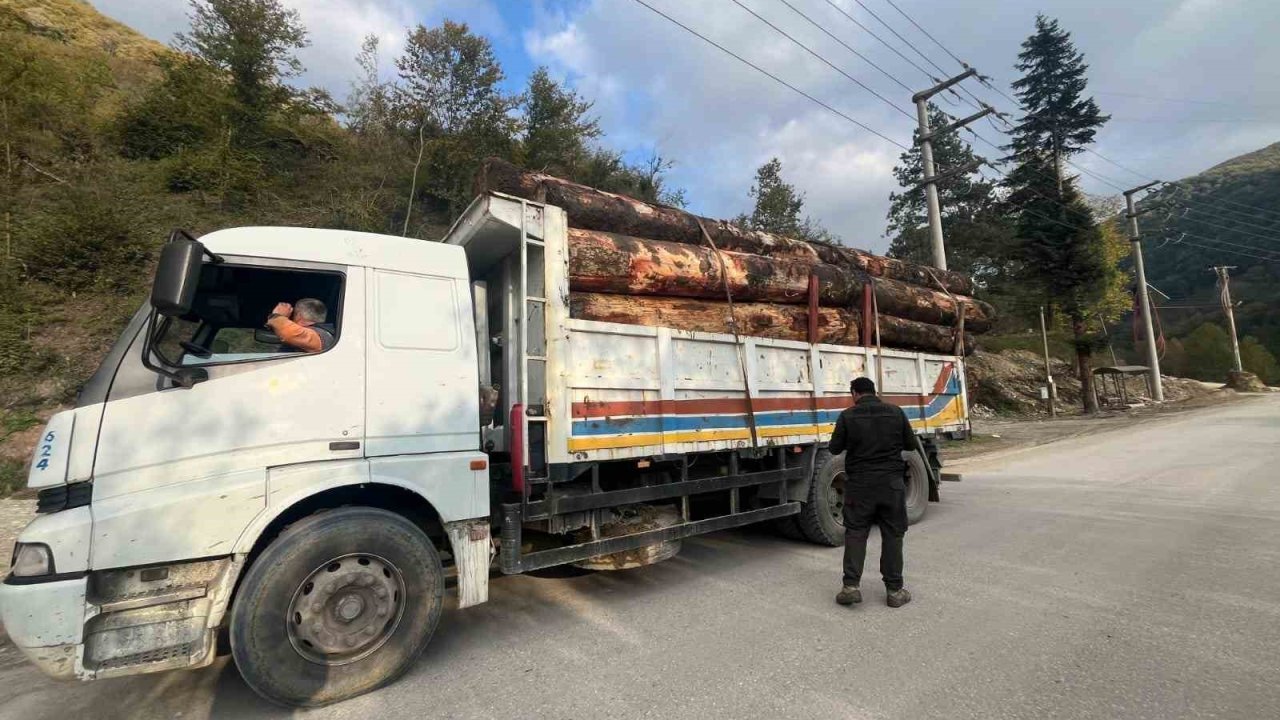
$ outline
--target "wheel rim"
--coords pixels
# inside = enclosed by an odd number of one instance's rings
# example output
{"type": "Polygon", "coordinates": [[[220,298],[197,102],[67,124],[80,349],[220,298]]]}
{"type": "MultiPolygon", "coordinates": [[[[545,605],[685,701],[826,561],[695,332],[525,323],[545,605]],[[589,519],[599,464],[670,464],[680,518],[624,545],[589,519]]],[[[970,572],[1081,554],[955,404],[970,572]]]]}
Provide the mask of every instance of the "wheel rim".
{"type": "Polygon", "coordinates": [[[908,464],[908,468],[905,479],[906,487],[906,505],[909,507],[916,507],[922,500],[922,494],[925,482],[914,466],[908,464]]]}
{"type": "Polygon", "coordinates": [[[393,563],[376,555],[356,553],[341,556],[323,563],[310,573],[295,590],[286,619],[288,637],[295,650],[308,661],[324,665],[343,665],[363,659],[377,650],[393,635],[402,618],[406,596],[405,584],[401,572],[393,563]]]}
{"type": "Polygon", "coordinates": [[[845,477],[845,473],[842,469],[834,474],[827,488],[828,512],[837,524],[843,527],[843,504],[845,477]]]}

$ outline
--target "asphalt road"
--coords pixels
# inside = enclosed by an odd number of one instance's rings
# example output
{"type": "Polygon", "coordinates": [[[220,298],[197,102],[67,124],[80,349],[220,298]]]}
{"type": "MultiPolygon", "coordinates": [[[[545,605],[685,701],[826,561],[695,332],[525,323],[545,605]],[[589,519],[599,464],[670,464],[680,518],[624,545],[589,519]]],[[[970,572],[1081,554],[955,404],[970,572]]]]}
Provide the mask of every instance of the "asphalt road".
{"type": "MultiPolygon", "coordinates": [[[[963,483],[945,485],[943,499],[907,537],[907,581],[917,600],[899,611],[887,608],[873,570],[864,584],[868,601],[851,609],[835,605],[840,550],[795,544],[757,531],[730,532],[687,541],[680,556],[652,568],[557,579],[521,577],[496,580],[488,605],[447,612],[428,652],[406,677],[379,692],[303,715],[309,718],[532,717],[571,718],[1089,718],[1276,718],[1280,699],[1280,397],[1272,396],[1159,419],[1141,425],[968,463],[963,483]]],[[[257,699],[225,659],[209,669],[76,685],[46,681],[6,647],[0,650],[0,718],[130,717],[249,718],[291,715],[257,699]]]]}

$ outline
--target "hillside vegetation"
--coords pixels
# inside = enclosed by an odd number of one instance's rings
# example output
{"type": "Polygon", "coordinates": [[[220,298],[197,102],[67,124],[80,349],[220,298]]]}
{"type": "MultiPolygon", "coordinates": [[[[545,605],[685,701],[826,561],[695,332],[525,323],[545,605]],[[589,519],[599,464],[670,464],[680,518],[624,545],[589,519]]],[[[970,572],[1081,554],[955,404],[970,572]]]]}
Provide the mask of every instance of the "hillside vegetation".
{"type": "Polygon", "coordinates": [[[1280,142],[1224,162],[1150,196],[1138,207],[1153,210],[1141,218],[1149,283],[1173,298],[1167,301],[1157,296],[1158,304],[1175,306],[1198,305],[1205,307],[1171,307],[1160,314],[1167,340],[1166,371],[1215,381],[1223,379],[1232,362],[1226,326],[1211,265],[1232,265],[1230,291],[1236,304],[1236,321],[1245,365],[1271,384],[1280,383],[1280,370],[1274,358],[1280,354],[1280,142]]]}
{"type": "Polygon", "coordinates": [[[340,103],[322,90],[289,84],[303,71],[294,52],[307,44],[304,18],[275,1],[201,0],[191,5],[192,25],[172,49],[146,38],[78,0],[0,0],[0,493],[21,481],[36,426],[56,408],[69,403],[145,295],[156,252],[173,227],[200,234],[217,228],[260,224],[353,229],[437,240],[470,199],[471,180],[480,160],[490,154],[642,198],[680,204],[682,195],[663,184],[670,163],[656,156],[637,166],[595,143],[601,134],[586,102],[541,70],[532,73],[525,93],[502,91],[504,74],[487,40],[456,23],[406,29],[408,40],[391,79],[380,76],[377,39],[365,41],[351,95],[340,103]]]}

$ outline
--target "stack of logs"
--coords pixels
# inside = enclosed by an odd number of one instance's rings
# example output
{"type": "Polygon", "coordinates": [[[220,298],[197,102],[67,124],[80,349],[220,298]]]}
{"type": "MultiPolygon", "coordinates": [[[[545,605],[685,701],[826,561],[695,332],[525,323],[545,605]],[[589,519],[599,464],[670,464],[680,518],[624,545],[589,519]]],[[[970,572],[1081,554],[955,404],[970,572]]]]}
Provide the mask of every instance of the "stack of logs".
{"type": "Polygon", "coordinates": [[[700,217],[682,210],[648,203],[522,169],[498,159],[488,159],[477,178],[477,193],[495,191],[561,207],[568,215],[571,315],[577,318],[622,323],[846,345],[877,345],[876,329],[881,346],[944,353],[973,352],[971,334],[988,330],[994,318],[993,307],[972,297],[973,285],[968,276],[879,256],[851,248],[789,238],[700,217]]]}

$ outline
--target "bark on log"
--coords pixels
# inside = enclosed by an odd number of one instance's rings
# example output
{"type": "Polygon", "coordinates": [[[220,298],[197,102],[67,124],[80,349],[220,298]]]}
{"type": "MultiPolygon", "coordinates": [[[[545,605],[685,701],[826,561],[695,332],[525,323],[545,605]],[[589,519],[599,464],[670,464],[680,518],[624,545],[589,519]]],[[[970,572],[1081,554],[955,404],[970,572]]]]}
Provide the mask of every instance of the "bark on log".
{"type": "MultiPolygon", "coordinates": [[[[730,333],[728,303],[706,300],[648,296],[630,296],[572,291],[570,301],[571,318],[705,332],[730,333]]],[[[734,309],[739,335],[802,341],[807,340],[808,307],[770,303],[735,303],[734,309]]],[[[883,347],[951,354],[954,350],[954,336],[952,328],[880,315],[880,329],[883,347]]],[[[818,343],[857,346],[861,313],[839,308],[820,308],[818,318],[818,343]]],[[[966,333],[965,355],[974,350],[972,337],[966,333]]]]}
{"type": "MultiPolygon", "coordinates": [[[[728,303],[707,300],[648,296],[634,296],[579,292],[572,292],[570,296],[570,314],[572,318],[715,333],[730,333],[728,303]]],[[[745,336],[807,341],[808,307],[769,303],[735,302],[733,306],[739,335],[745,336]]],[[[851,312],[834,308],[820,308],[818,320],[818,341],[827,344],[858,345],[858,323],[851,312]]]]}
{"type": "MultiPolygon", "coordinates": [[[[845,269],[827,263],[777,260],[758,255],[719,251],[724,261],[724,274],[714,252],[706,247],[644,239],[575,228],[569,230],[569,271],[572,290],[638,295],[674,296],[718,300],[725,298],[725,277],[734,300],[797,304],[807,303],[809,274],[817,275],[821,305],[847,308],[860,301],[868,275],[862,271],[845,269]]],[[[993,313],[987,304],[968,297],[956,298],[941,292],[881,277],[874,282],[880,313],[940,325],[954,325],[960,303],[964,305],[966,328],[978,333],[989,329],[993,313]]]]}
{"type": "Polygon", "coordinates": [[[699,221],[719,249],[813,263],[819,261],[845,268],[862,270],[869,274],[966,295],[973,294],[973,284],[969,277],[961,273],[925,267],[847,247],[811,242],[738,227],[726,222],[696,216],[683,210],[653,204],[599,190],[541,173],[525,170],[497,158],[489,158],[483,164],[475,182],[476,194],[496,191],[558,206],[566,210],[570,226],[693,245],[705,245],[699,221]]]}

